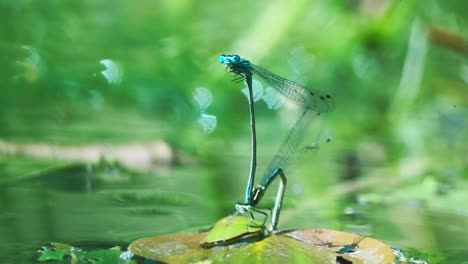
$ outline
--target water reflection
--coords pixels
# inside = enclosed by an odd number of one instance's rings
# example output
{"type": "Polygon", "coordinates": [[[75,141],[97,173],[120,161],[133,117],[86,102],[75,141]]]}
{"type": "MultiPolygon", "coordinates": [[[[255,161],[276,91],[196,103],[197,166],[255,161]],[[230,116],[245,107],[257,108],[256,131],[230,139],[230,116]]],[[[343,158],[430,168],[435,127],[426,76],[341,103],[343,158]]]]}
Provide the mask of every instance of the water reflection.
{"type": "Polygon", "coordinates": [[[207,88],[199,87],[201,88],[196,88],[194,93],[193,97],[198,104],[200,109],[200,111],[204,112],[211,103],[213,98],[211,93],[207,88]]]}
{"type": "Polygon", "coordinates": [[[196,122],[202,127],[205,134],[209,134],[213,132],[217,125],[217,120],[216,116],[209,114],[205,112],[207,108],[212,104],[213,97],[210,91],[207,88],[202,87],[196,88],[193,97],[197,103],[200,111],[200,116],[196,122]]]}
{"type": "MultiPolygon", "coordinates": [[[[252,89],[254,102],[258,102],[261,98],[266,104],[269,109],[275,109],[279,108],[282,104],[281,96],[280,95],[277,91],[270,87],[264,90],[261,82],[257,80],[253,79],[252,82],[252,89]]],[[[249,91],[247,87],[245,87],[242,91],[242,92],[247,98],[249,101],[249,91]]]]}
{"type": "Polygon", "coordinates": [[[324,128],[318,128],[319,132],[317,133],[315,137],[311,142],[311,143],[306,146],[305,148],[308,150],[314,150],[319,149],[322,144],[331,142],[332,138],[332,133],[330,128],[326,127],[324,128]]]}
{"type": "Polygon", "coordinates": [[[373,75],[374,77],[376,70],[377,72],[377,67],[376,63],[372,60],[372,57],[367,54],[363,51],[357,50],[355,55],[353,57],[352,64],[352,68],[354,73],[358,78],[363,79],[370,79],[373,75]]]}
{"type": "Polygon", "coordinates": [[[449,146],[453,148],[460,143],[464,141],[463,138],[467,136],[466,126],[467,122],[466,123],[467,117],[468,109],[459,108],[453,107],[451,108],[443,105],[438,118],[438,122],[439,128],[441,135],[442,140],[446,142],[449,146]]]}
{"type": "Polygon", "coordinates": [[[21,60],[17,60],[16,63],[22,70],[20,74],[14,76],[15,81],[20,79],[24,80],[29,83],[33,83],[37,81],[40,76],[41,62],[41,58],[35,48],[31,46],[24,45],[20,47],[24,50],[27,51],[28,55],[27,57],[21,60]]]}
{"type": "Polygon", "coordinates": [[[95,110],[101,110],[102,108],[104,99],[102,95],[99,91],[95,90],[89,90],[88,93],[89,93],[89,97],[88,101],[92,109],[93,108],[95,110]]]}
{"type": "Polygon", "coordinates": [[[201,114],[201,115],[197,122],[202,127],[205,134],[209,134],[213,132],[215,129],[217,124],[217,120],[216,116],[208,114],[202,113],[201,114]]]}
{"type": "Polygon", "coordinates": [[[304,83],[304,77],[312,75],[313,67],[314,69],[316,59],[314,54],[307,52],[303,46],[297,46],[292,49],[289,54],[288,63],[293,70],[295,74],[294,79],[303,83],[304,83]]]}
{"type": "MultiPolygon", "coordinates": [[[[263,97],[263,85],[257,80],[253,79],[252,82],[252,89],[253,99],[255,103],[263,97]]],[[[243,90],[242,88],[242,93],[246,96],[248,100],[250,100],[249,91],[248,87],[246,86],[243,90]]]]}
{"type": "Polygon", "coordinates": [[[262,98],[265,102],[267,105],[269,109],[275,109],[279,108],[282,104],[281,98],[280,97],[277,91],[270,87],[269,87],[265,90],[264,95],[262,98]]]}
{"type": "Polygon", "coordinates": [[[464,65],[461,67],[460,74],[460,75],[463,81],[467,84],[468,84],[468,65],[464,65]]]}
{"type": "Polygon", "coordinates": [[[102,63],[106,68],[105,70],[101,71],[101,74],[105,77],[109,84],[118,84],[122,81],[123,71],[120,65],[113,61],[109,59],[104,59],[99,61],[101,65],[102,63]]]}

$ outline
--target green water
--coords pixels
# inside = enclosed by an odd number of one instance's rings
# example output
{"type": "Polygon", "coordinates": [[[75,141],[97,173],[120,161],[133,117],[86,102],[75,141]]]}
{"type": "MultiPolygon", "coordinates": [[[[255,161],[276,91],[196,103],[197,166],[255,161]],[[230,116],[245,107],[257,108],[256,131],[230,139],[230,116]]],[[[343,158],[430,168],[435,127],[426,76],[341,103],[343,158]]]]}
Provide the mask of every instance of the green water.
{"type": "MultiPolygon", "coordinates": [[[[0,50],[2,86],[0,97],[0,263],[35,263],[38,248],[54,241],[85,247],[102,248],[126,244],[140,237],[204,230],[222,217],[234,212],[234,204],[243,200],[250,156],[250,138],[247,100],[240,91],[245,84],[235,83],[216,58],[223,53],[236,53],[280,75],[325,91],[335,97],[336,109],[316,122],[304,141],[312,143],[320,136],[322,140],[318,149],[305,153],[295,170],[290,173],[279,228],[328,228],[369,235],[400,249],[409,256],[426,260],[430,263],[468,263],[468,208],[467,204],[468,154],[467,103],[468,77],[466,4],[461,1],[240,1],[225,2],[203,1],[2,1],[0,5],[0,50]],[[209,107],[201,110],[193,98],[195,88],[208,88],[213,98],[209,107]],[[217,123],[212,133],[206,134],[197,121],[203,113],[216,116],[217,123]],[[322,141],[329,129],[331,142],[322,141]]],[[[299,114],[286,103],[276,112],[257,102],[259,162],[258,178],[299,114]]],[[[265,198],[264,205],[272,205],[276,183],[265,198]]]]}

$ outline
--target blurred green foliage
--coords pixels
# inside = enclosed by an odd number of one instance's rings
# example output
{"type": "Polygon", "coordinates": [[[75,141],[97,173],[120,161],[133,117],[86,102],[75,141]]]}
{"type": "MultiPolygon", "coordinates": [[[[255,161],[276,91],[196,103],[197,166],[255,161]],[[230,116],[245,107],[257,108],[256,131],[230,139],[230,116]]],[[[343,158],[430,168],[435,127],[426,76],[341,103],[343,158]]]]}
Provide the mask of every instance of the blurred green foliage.
{"type": "MultiPolygon", "coordinates": [[[[341,228],[342,207],[331,204],[326,207],[319,205],[344,195],[346,202],[360,196],[356,193],[367,193],[367,202],[385,203],[385,195],[393,201],[420,201],[443,206],[449,213],[464,211],[465,217],[458,224],[466,220],[467,207],[450,201],[460,201],[468,176],[467,92],[468,88],[468,21],[466,17],[467,3],[463,1],[400,1],[396,0],[296,1],[197,1],[177,0],[116,1],[0,0],[0,74],[3,82],[0,98],[0,140],[21,144],[45,143],[61,145],[111,144],[164,139],[182,156],[186,154],[194,163],[179,162],[189,168],[197,162],[207,169],[192,173],[203,179],[200,189],[192,190],[220,210],[213,215],[221,216],[232,209],[234,197],[241,197],[249,158],[249,123],[246,99],[240,91],[244,85],[231,82],[232,78],[216,60],[221,53],[236,53],[280,75],[326,91],[335,97],[336,109],[325,117],[334,139],[317,153],[307,157],[299,172],[289,179],[285,204],[295,204],[294,213],[284,213],[284,222],[294,226],[310,215],[319,224],[341,228]],[[218,118],[217,128],[212,134],[205,135],[197,123],[200,112],[193,98],[194,90],[199,87],[209,88],[214,99],[207,111],[218,118]],[[436,182],[427,196],[426,182],[436,182]],[[337,221],[319,223],[323,218],[337,221]],[[218,186],[233,186],[227,191],[218,186]],[[106,58],[113,64],[106,66],[106,58]],[[319,206],[321,211],[312,214],[319,206]]],[[[266,163],[271,157],[296,116],[283,109],[273,113],[263,105],[257,104],[260,162],[266,163]]],[[[2,152],[1,173],[27,172],[36,162],[2,152]]],[[[366,220],[394,228],[398,219],[389,223],[374,210],[366,220]]],[[[422,243],[426,236],[418,240],[402,241],[404,245],[422,243]]],[[[188,176],[178,178],[173,176],[174,181],[186,181],[188,176]]],[[[430,249],[444,246],[423,244],[430,249]]],[[[391,235],[389,231],[380,230],[382,235],[391,235]]]]}

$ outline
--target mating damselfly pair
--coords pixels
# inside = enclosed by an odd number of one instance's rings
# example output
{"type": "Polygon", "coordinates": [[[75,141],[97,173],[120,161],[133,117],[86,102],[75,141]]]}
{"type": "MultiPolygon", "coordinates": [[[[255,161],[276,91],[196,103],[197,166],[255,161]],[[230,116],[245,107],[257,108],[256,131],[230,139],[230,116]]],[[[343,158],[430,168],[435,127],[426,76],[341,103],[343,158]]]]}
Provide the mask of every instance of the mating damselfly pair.
{"type": "Polygon", "coordinates": [[[331,96],[322,92],[302,85],[279,76],[263,68],[253,64],[248,60],[240,57],[239,55],[223,55],[219,56],[219,62],[225,65],[230,72],[236,75],[234,81],[238,82],[245,81],[248,87],[252,142],[252,153],[251,158],[250,173],[247,184],[244,203],[236,203],[236,210],[241,213],[254,211],[266,215],[263,211],[257,209],[257,206],[270,185],[279,175],[280,182],[274,205],[272,212],[271,230],[276,230],[278,225],[279,215],[282,205],[285,188],[287,181],[284,171],[291,163],[309,126],[313,119],[322,113],[331,112],[334,108],[334,102],[331,96]],[[252,87],[252,75],[258,76],[280,93],[291,101],[303,107],[303,110],[299,118],[279,148],[275,156],[268,166],[261,183],[254,188],[256,165],[256,135],[255,118],[254,99],[252,87]]]}

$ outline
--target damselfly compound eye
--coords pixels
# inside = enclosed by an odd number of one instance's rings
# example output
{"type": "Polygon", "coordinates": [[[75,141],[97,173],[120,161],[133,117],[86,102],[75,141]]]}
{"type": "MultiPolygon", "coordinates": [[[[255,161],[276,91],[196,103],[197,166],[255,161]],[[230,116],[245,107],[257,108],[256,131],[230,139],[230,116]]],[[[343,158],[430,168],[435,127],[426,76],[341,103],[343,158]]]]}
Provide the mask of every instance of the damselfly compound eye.
{"type": "Polygon", "coordinates": [[[233,62],[237,63],[238,62],[240,61],[240,56],[236,55],[235,54],[232,58],[233,62]]]}

